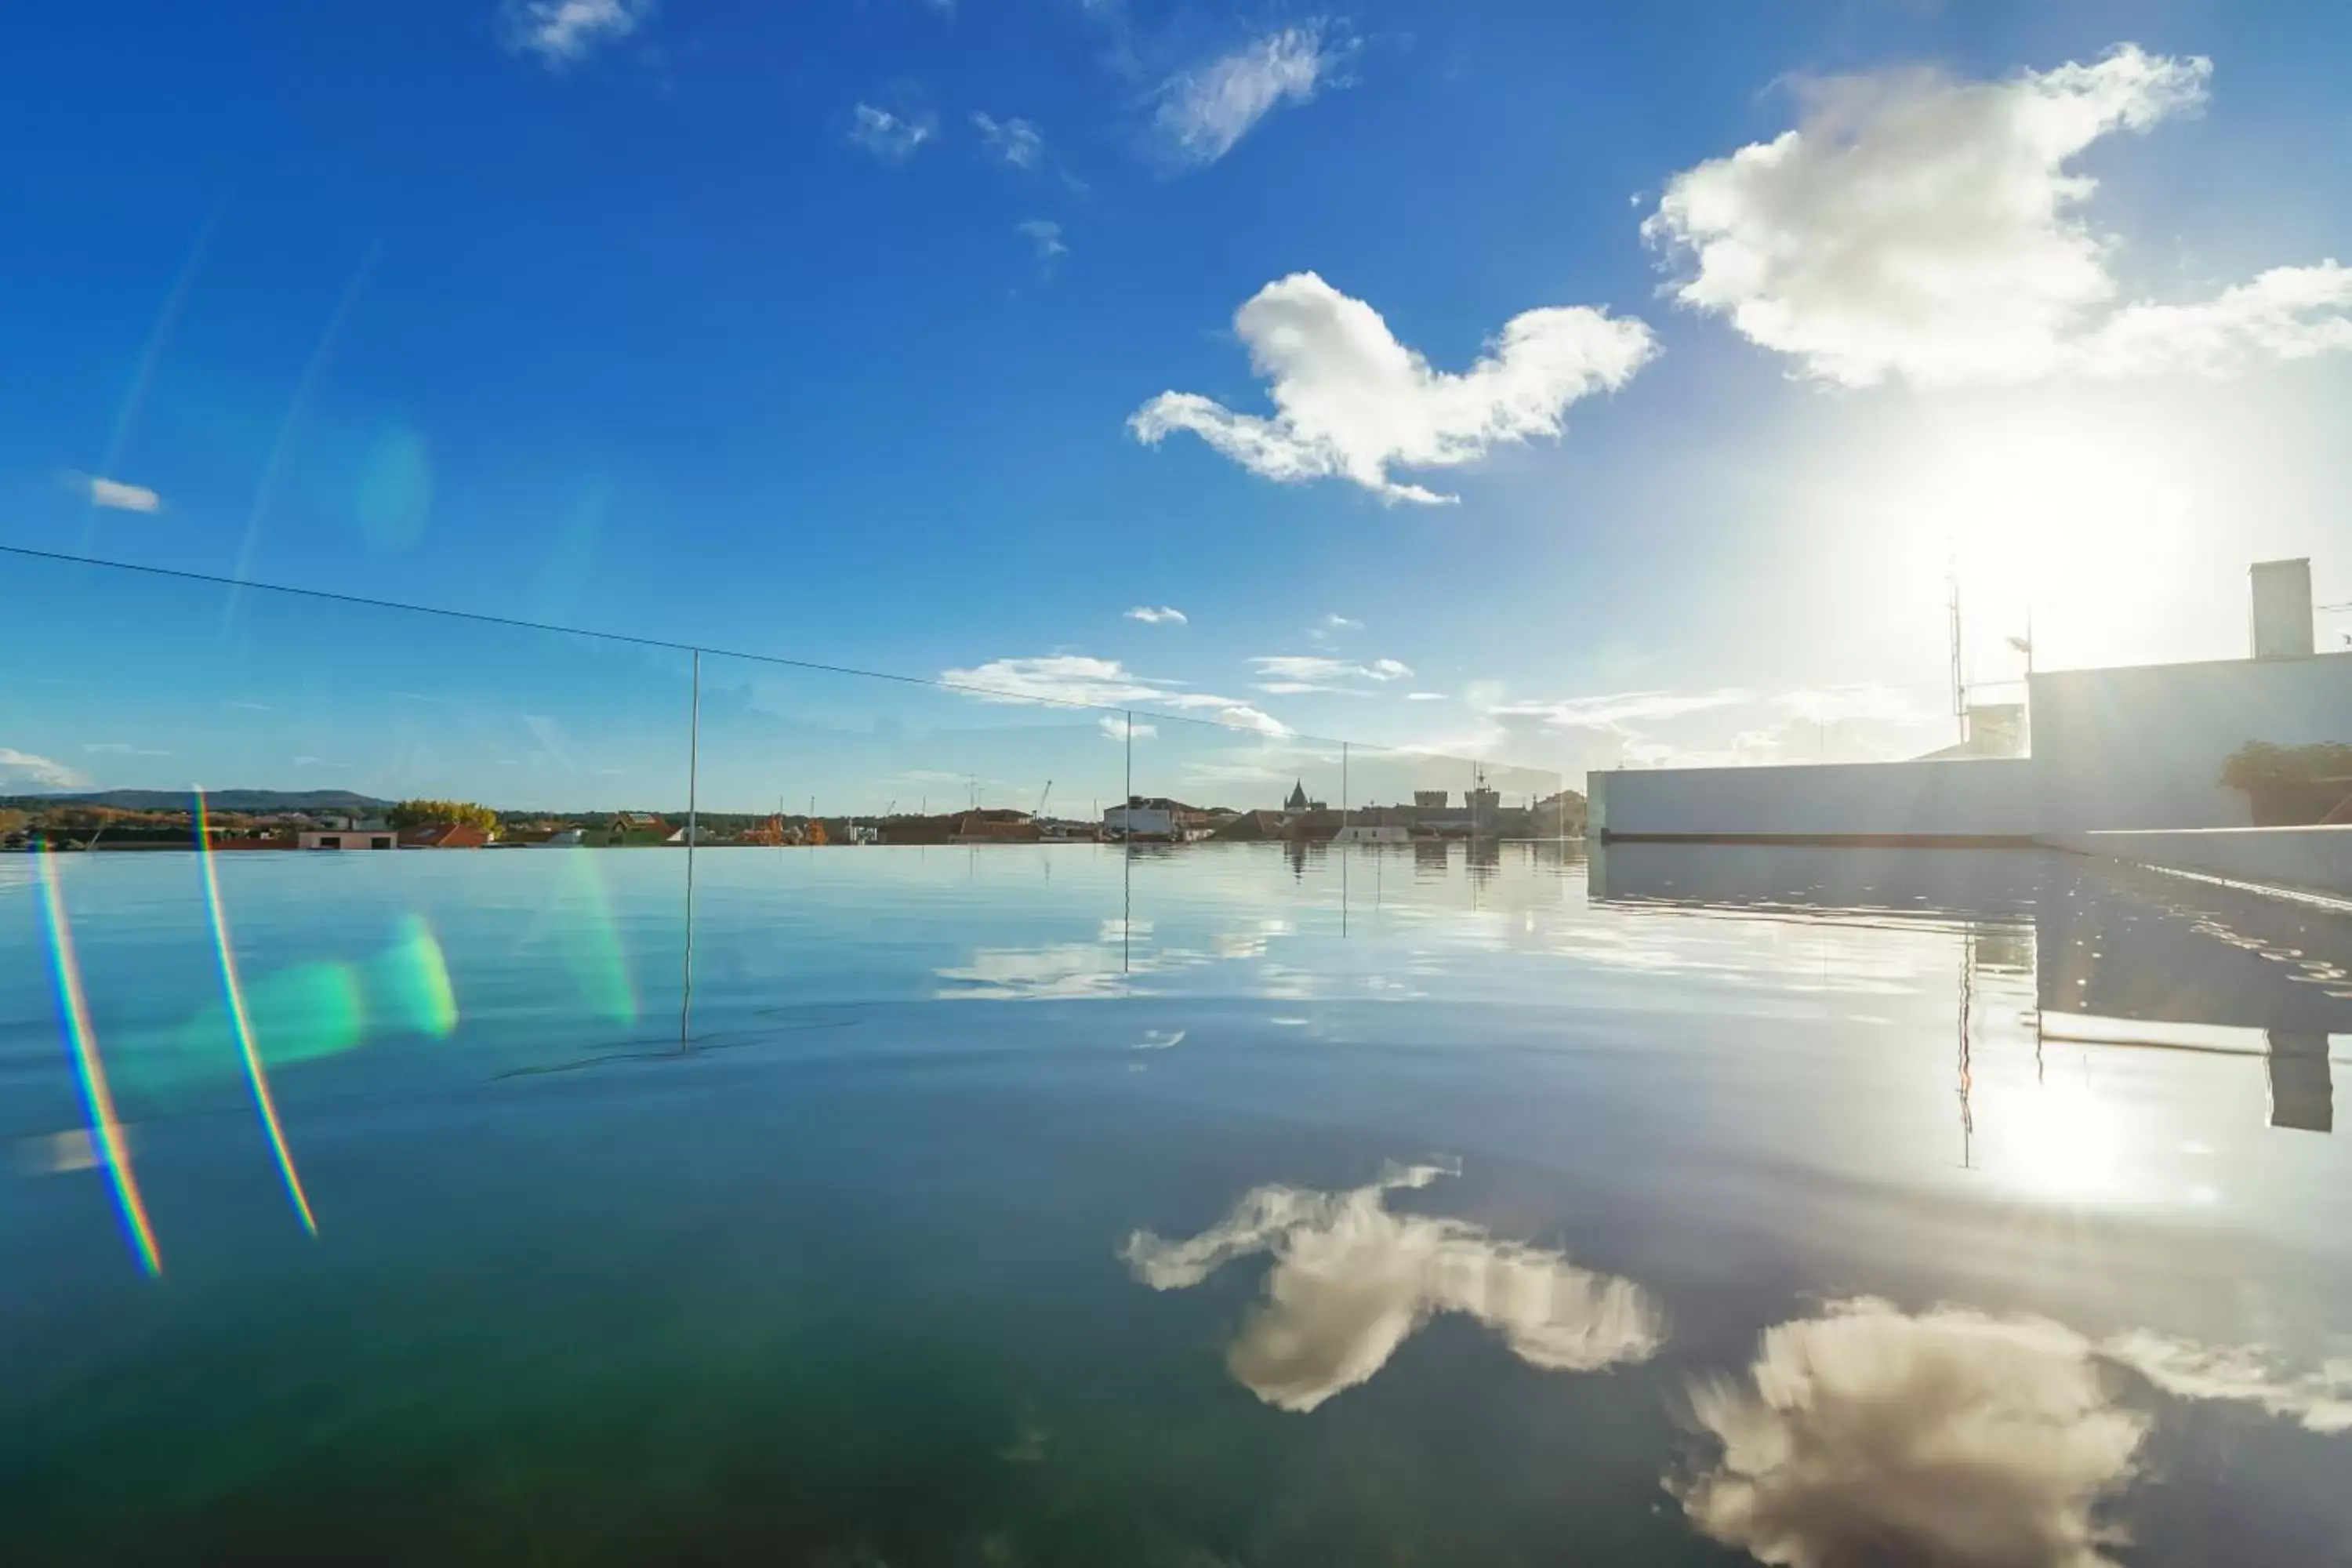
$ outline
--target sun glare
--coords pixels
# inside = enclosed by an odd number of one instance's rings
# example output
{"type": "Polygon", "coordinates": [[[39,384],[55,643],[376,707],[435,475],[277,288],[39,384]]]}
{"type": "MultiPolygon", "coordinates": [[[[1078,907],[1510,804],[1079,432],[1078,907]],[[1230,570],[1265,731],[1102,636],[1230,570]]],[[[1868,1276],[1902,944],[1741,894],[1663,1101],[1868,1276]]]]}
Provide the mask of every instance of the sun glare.
{"type": "Polygon", "coordinates": [[[2178,658],[2210,651],[2178,646],[2174,601],[2191,587],[2204,587],[2201,570],[2184,573],[2184,557],[2216,546],[2210,507],[2196,437],[2159,404],[2093,390],[2072,389],[2046,394],[2016,393],[1957,404],[1929,426],[1913,515],[1924,546],[1948,551],[1961,587],[1972,662],[2021,675],[2023,658],[2007,641],[2032,625],[2038,664],[2046,667],[2135,658],[2178,658]]]}
{"type": "Polygon", "coordinates": [[[1990,1104],[1979,1097],[1977,1122],[1987,1171],[2033,1197],[2065,1203],[2096,1203],[2116,1201],[2129,1191],[2127,1128],[2123,1110],[2111,1095],[2103,1094],[2079,1072],[2053,1070],[2043,1082],[2021,1084],[1990,1104]]]}

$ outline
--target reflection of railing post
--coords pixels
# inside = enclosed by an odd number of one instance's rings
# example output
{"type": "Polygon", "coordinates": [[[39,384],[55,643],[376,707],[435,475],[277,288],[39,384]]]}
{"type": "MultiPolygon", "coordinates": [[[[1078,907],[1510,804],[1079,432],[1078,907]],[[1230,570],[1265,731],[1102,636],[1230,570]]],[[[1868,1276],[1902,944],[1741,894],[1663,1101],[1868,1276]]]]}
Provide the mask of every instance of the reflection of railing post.
{"type": "Polygon", "coordinates": [[[689,1049],[693,971],[695,856],[698,836],[698,741],[700,649],[693,650],[690,701],[689,757],[689,792],[686,844],[687,849],[686,900],[680,1030],[680,1051],[689,1049]]]}
{"type": "Polygon", "coordinates": [[[1124,710],[1125,794],[1121,804],[1122,893],[1121,937],[1122,941],[1122,974],[1131,973],[1131,929],[1132,925],[1131,884],[1133,846],[1132,836],[1134,800],[1132,772],[1133,717],[1131,709],[1124,710]]]}

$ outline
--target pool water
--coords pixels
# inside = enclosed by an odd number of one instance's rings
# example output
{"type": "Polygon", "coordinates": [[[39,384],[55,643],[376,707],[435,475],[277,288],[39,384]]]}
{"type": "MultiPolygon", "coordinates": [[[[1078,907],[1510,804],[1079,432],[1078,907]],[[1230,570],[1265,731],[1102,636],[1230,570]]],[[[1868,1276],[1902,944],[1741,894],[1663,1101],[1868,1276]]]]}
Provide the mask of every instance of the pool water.
{"type": "Polygon", "coordinates": [[[1271,845],[713,850],[696,855],[690,943],[683,854],[653,850],[216,857],[218,919],[194,856],[156,852],[0,858],[0,1536],[7,1563],[982,1564],[2320,1564],[2352,1556],[2352,1157],[2333,1132],[2333,1071],[2352,1057],[2352,913],[2038,853],[1433,845],[1308,851],[1271,845]],[[125,1158],[92,1134],[79,1061],[103,1069],[125,1158]],[[77,1039],[58,956],[69,945],[88,1025],[77,1039]]]}

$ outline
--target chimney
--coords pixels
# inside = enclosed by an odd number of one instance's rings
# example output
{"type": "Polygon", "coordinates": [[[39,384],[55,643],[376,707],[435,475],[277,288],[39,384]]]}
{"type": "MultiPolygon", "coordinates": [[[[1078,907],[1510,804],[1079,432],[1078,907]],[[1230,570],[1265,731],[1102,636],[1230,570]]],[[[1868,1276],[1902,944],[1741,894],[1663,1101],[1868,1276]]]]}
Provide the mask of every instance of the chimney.
{"type": "Polygon", "coordinates": [[[2314,621],[2309,560],[2305,558],[2255,563],[2250,569],[2252,658],[2262,659],[2312,657],[2315,653],[2314,621]]]}

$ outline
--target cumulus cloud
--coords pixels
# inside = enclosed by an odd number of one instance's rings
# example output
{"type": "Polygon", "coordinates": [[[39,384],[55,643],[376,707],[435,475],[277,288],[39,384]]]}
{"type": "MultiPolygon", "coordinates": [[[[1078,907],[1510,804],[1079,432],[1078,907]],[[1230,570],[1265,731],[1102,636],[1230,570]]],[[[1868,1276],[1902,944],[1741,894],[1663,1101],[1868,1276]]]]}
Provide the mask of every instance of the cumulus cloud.
{"type": "Polygon", "coordinates": [[[1229,1262],[1266,1252],[1274,1258],[1262,1301],[1251,1310],[1227,1355],[1233,1375],[1269,1405],[1303,1413],[1371,1378],[1406,1340],[1439,1312],[1461,1312],[1492,1330],[1521,1360],[1546,1370],[1588,1372],[1647,1360],[1664,1341],[1664,1314],[1633,1282],[1575,1267],[1560,1253],[1494,1238],[1484,1228],[1457,1220],[1390,1213],[1383,1199],[1391,1189],[1425,1187],[1454,1171],[1426,1165],[1394,1173],[1368,1186],[1337,1194],[1270,1184],[1244,1194],[1223,1221],[1193,1237],[1171,1242],[1143,1229],[1131,1235],[1119,1254],[1139,1280],[1160,1291],[1196,1286],[1229,1262]]]}
{"type": "Polygon", "coordinates": [[[903,163],[936,133],[936,120],[926,111],[905,116],[868,103],[859,102],[853,110],[848,140],[887,163],[903,163]]]}
{"type": "Polygon", "coordinates": [[[1362,621],[1334,613],[1327,613],[1320,626],[1332,632],[1354,632],[1363,630],[1365,625],[1362,621]]]}
{"type": "Polygon", "coordinates": [[[560,72],[584,58],[599,46],[623,39],[636,31],[652,14],[655,0],[509,0],[504,10],[508,47],[515,51],[533,55],[551,70],[560,72]]]}
{"type": "Polygon", "coordinates": [[[1347,41],[1330,34],[1322,23],[1310,23],[1269,33],[1196,69],[1180,73],[1161,84],[1153,124],[1164,154],[1178,166],[1202,167],[1223,157],[1267,114],[1284,103],[1307,104],[1328,83],[1350,50],[1347,41]]]}
{"type": "Polygon", "coordinates": [[[1126,611],[1124,617],[1149,625],[1186,625],[1189,617],[1178,608],[1165,605],[1158,606],[1139,605],[1126,611]]]}
{"type": "Polygon", "coordinates": [[[2059,1324],[2040,1318],[1996,1319],[1952,1309],[1911,1317],[1881,1300],[1836,1303],[1824,1316],[1769,1329],[1745,1384],[1702,1383],[1691,1394],[1697,1424],[1721,1450],[1709,1468],[1671,1485],[1695,1525],[1713,1539],[1786,1568],[1838,1568],[1871,1561],[1935,1563],[1946,1568],[2113,1568],[2103,1549],[2119,1538],[2098,1512],[2131,1479],[2148,1419],[2113,1402],[2087,1340],[2059,1324]]]}
{"type": "Polygon", "coordinates": [[[1015,232],[1031,242],[1036,261],[1042,268],[1050,269],[1058,258],[1067,254],[1067,247],[1062,237],[1061,226],[1056,222],[1042,219],[1029,219],[1013,226],[1015,232]]]}
{"type": "Polygon", "coordinates": [[[1283,483],[1340,476],[1388,500],[1437,505],[1454,499],[1391,478],[1391,467],[1441,468],[1473,462],[1496,445],[1559,435],[1567,405],[1592,393],[1622,386],[1656,351],[1646,325],[1586,307],[1542,308],[1514,317],[1467,373],[1439,372],[1397,340],[1378,312],[1307,271],[1270,283],[1239,309],[1234,324],[1276,409],[1272,417],[1234,412],[1201,395],[1167,391],[1147,403],[1128,422],[1136,439],[1154,446],[1173,431],[1189,431],[1252,472],[1283,483]]]}
{"type": "Polygon", "coordinates": [[[44,756],[0,745],[0,784],[26,784],[38,789],[69,789],[85,785],[89,781],[74,769],[44,756]]]}
{"type": "Polygon", "coordinates": [[[2260,1351],[2208,1347],[2141,1331],[2095,1342],[2064,1325],[2034,1316],[1998,1318],[1948,1306],[1912,1316],[1878,1299],[1832,1302],[1821,1316],[1769,1329],[1745,1380],[1701,1382],[1691,1390],[1696,1423],[1717,1451],[1703,1469],[1668,1482],[1696,1525],[1712,1538],[1787,1568],[1837,1568],[1862,1562],[1931,1563],[1948,1568],[2113,1568],[2105,1549],[2124,1542],[2109,1507],[2136,1478],[2150,1416],[2120,1402],[2115,1370],[2126,1370],[2174,1399],[2250,1405],[2320,1434],[2352,1432],[2352,1363],[2298,1377],[2279,1373],[2260,1351]]]}
{"type": "Polygon", "coordinates": [[[982,111],[974,111],[971,120],[987,148],[1011,166],[1026,171],[1037,168],[1044,160],[1045,148],[1042,132],[1033,122],[1015,117],[1000,120],[982,111]]]}
{"type": "Polygon", "coordinates": [[[1642,232],[1679,270],[1671,292],[1686,305],[1724,314],[1752,342],[1793,356],[1809,377],[1858,387],[1895,376],[1922,384],[2020,381],[2055,374],[2225,373],[2255,363],[2352,348],[2352,274],[2333,263],[2276,268],[2200,304],[2114,304],[2119,288],[2107,265],[2117,241],[2091,228],[2080,213],[2097,184],[2072,165],[2093,143],[2121,132],[2140,132],[2202,106],[2212,67],[2206,58],[2156,56],[2125,44],[2094,64],[2071,63],[1997,81],[1957,81],[1918,68],[1803,84],[1799,127],[1674,175],[1642,232]]]}
{"type": "Polygon", "coordinates": [[[1290,729],[1269,714],[1244,700],[1181,689],[1178,682],[1144,677],[1128,670],[1121,662],[1082,655],[1052,655],[1034,658],[998,658],[972,668],[942,671],[940,680],[985,701],[1051,703],[1106,707],[1147,703],[1181,711],[1203,713],[1223,724],[1272,737],[1287,736],[1290,729]]]}

